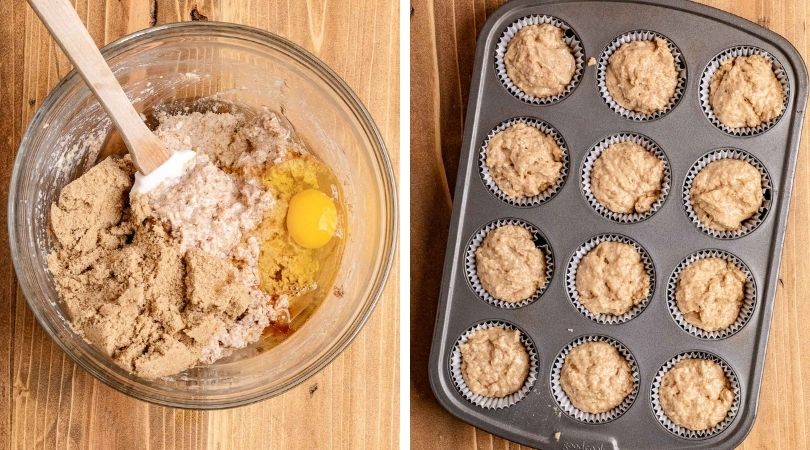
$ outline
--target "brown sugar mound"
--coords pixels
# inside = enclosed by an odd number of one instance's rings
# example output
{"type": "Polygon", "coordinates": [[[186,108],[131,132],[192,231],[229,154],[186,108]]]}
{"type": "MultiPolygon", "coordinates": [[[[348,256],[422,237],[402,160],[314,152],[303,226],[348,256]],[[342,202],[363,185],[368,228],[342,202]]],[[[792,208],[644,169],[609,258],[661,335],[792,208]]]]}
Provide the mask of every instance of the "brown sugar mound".
{"type": "MultiPolygon", "coordinates": [[[[135,221],[129,208],[128,194],[132,186],[135,169],[128,158],[109,157],[64,188],[51,209],[51,226],[56,242],[47,262],[57,290],[76,330],[125,369],[145,378],[154,378],[174,374],[209,359],[212,347],[218,347],[218,336],[255,306],[244,284],[236,282],[240,271],[234,263],[196,249],[181,253],[177,239],[170,236],[161,224],[153,220],[135,221]]],[[[266,324],[256,323],[259,332],[266,324]]]]}

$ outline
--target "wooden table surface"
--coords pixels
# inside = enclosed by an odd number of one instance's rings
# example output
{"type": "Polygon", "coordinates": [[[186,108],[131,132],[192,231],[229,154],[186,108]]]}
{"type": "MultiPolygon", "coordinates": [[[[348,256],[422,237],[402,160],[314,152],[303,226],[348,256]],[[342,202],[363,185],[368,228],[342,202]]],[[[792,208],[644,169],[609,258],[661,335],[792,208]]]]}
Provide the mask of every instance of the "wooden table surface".
{"type": "MultiPolygon", "coordinates": [[[[130,398],[104,385],[73,363],[40,328],[19,290],[10,260],[6,222],[6,209],[10,172],[21,135],[49,90],[70,70],[70,64],[23,0],[0,0],[0,233],[0,448],[174,449],[227,448],[295,448],[386,449],[398,447],[399,402],[398,313],[398,281],[396,266],[381,302],[353,344],[329,366],[298,387],[278,397],[249,406],[218,412],[187,411],[153,405],[130,398]]],[[[397,172],[399,133],[399,0],[367,0],[352,3],[323,0],[242,1],[124,0],[73,0],[99,46],[121,36],[157,24],[196,19],[235,22],[270,30],[300,44],[326,62],[353,88],[371,112],[386,141],[397,172]]]]}
{"type": "MultiPolygon", "coordinates": [[[[434,263],[445,246],[474,54],[476,37],[488,17],[504,0],[413,0],[411,23],[411,190],[411,442],[413,448],[491,449],[518,448],[516,444],[498,438],[455,419],[438,405],[430,390],[426,370],[439,289],[440,266],[434,263]]],[[[741,449],[808,449],[810,438],[810,351],[805,350],[810,344],[810,302],[807,297],[810,287],[810,227],[810,160],[807,124],[797,170],[772,326],[770,335],[758,415],[754,427],[741,449]]],[[[713,0],[706,3],[758,23],[784,36],[810,61],[810,36],[806,28],[810,17],[810,0],[751,1],[713,0]]]]}

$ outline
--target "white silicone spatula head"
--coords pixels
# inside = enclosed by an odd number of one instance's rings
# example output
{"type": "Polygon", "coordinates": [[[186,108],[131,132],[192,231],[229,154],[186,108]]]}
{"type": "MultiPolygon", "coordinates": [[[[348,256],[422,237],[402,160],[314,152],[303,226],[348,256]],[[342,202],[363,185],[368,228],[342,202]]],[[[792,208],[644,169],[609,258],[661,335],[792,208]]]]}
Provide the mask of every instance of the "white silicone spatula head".
{"type": "Polygon", "coordinates": [[[121,135],[136,166],[141,173],[147,175],[159,167],[173,155],[146,126],[118,82],[74,9],[68,0],[27,0],[40,18],[108,113],[121,135]]]}

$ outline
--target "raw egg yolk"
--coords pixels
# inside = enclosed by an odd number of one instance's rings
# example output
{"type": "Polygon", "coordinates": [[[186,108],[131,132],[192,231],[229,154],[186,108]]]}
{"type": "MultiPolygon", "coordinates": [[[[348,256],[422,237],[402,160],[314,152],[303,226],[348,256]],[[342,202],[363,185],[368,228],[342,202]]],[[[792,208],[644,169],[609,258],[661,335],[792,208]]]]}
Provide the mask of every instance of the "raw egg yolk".
{"type": "Polygon", "coordinates": [[[306,189],[294,195],[290,200],[287,213],[286,222],[288,232],[294,241],[304,248],[315,249],[322,247],[328,243],[335,233],[337,225],[337,212],[335,204],[329,196],[317,189],[306,189]]]}

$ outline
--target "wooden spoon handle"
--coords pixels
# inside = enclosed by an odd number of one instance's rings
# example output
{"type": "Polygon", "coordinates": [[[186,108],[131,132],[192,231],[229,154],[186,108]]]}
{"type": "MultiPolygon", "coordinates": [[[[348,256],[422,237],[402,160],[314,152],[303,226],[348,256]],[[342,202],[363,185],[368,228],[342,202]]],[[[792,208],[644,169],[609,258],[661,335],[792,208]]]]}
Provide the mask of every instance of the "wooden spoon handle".
{"type": "Polygon", "coordinates": [[[110,69],[78,15],[68,0],[27,0],[38,15],[105,109],[120,132],[137,168],[144,174],[148,174],[168,159],[171,154],[144,123],[110,69]]]}

